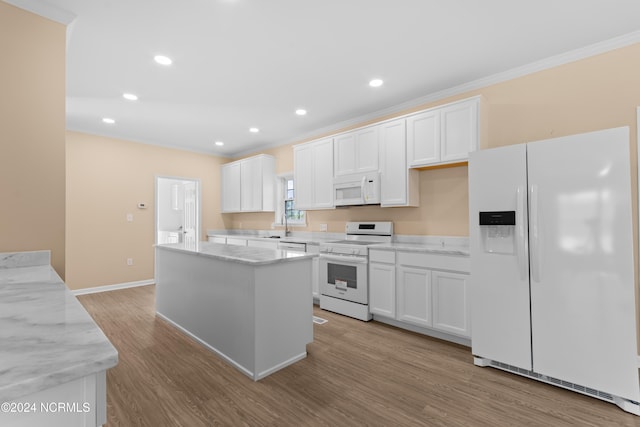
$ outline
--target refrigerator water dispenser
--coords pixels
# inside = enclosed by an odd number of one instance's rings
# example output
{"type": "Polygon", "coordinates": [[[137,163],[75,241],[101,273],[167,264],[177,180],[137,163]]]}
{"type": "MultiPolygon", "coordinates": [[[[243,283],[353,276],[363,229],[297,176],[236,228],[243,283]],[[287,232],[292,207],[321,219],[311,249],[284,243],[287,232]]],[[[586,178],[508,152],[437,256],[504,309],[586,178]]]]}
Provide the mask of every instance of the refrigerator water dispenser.
{"type": "Polygon", "coordinates": [[[508,254],[515,254],[516,249],[515,218],[515,211],[494,211],[490,212],[479,212],[479,222],[484,251],[489,253],[508,254]]]}

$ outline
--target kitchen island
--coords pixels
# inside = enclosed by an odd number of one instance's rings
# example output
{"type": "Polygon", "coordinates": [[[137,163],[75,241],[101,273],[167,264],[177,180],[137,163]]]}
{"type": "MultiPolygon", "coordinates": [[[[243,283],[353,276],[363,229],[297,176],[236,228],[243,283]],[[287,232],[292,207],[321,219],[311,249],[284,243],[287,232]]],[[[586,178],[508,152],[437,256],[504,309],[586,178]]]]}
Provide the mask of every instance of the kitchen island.
{"type": "Polygon", "coordinates": [[[306,345],[313,340],[313,306],[311,284],[313,254],[202,242],[192,244],[169,244],[156,246],[156,313],[201,343],[252,379],[258,380],[306,357],[306,345]]]}
{"type": "Polygon", "coordinates": [[[0,402],[2,406],[0,413],[0,425],[9,427],[16,426],[98,426],[106,423],[106,370],[116,365],[118,361],[118,353],[77,299],[68,289],[50,265],[50,251],[36,251],[34,252],[0,253],[0,402]]]}

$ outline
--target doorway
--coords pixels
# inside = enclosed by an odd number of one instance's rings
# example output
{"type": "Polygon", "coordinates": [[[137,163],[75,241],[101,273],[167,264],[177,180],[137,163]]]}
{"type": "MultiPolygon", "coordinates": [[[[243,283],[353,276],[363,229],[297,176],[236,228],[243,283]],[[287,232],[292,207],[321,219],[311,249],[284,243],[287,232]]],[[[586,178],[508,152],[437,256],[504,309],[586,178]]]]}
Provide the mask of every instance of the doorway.
{"type": "Polygon", "coordinates": [[[194,244],[199,241],[200,235],[200,181],[196,179],[158,176],[156,180],[156,234],[155,244],[180,243],[194,244]]]}

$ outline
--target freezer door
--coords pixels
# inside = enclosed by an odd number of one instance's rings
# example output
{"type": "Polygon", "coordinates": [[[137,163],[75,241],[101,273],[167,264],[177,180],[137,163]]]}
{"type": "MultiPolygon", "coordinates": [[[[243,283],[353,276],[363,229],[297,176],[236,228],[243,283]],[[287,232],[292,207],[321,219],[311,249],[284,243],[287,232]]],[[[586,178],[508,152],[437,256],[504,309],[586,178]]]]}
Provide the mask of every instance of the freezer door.
{"type": "Polygon", "coordinates": [[[472,351],[474,355],[509,364],[524,369],[531,370],[531,353],[529,275],[527,231],[527,189],[526,146],[522,144],[471,153],[469,164],[470,249],[471,272],[470,276],[472,351]]]}
{"type": "Polygon", "coordinates": [[[628,127],[607,130],[537,142],[528,144],[530,213],[531,288],[533,368],[538,373],[636,401],[640,401],[639,393],[634,282],[629,133],[628,127]]]}

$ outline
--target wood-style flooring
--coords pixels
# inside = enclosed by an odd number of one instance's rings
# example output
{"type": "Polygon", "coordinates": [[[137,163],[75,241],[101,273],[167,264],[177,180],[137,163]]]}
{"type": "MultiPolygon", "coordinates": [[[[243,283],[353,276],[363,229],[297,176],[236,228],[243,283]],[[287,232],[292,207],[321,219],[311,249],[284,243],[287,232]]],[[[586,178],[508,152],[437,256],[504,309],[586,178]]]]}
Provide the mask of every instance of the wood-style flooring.
{"type": "Polygon", "coordinates": [[[119,364],[107,373],[108,426],[189,426],[514,426],[640,426],[640,419],[606,402],[490,368],[473,366],[470,349],[375,322],[362,322],[315,308],[315,315],[329,320],[324,325],[314,325],[315,340],[307,348],[307,358],[258,382],[253,381],[162,320],[155,317],[154,285],[77,297],[119,351],[119,364]]]}

